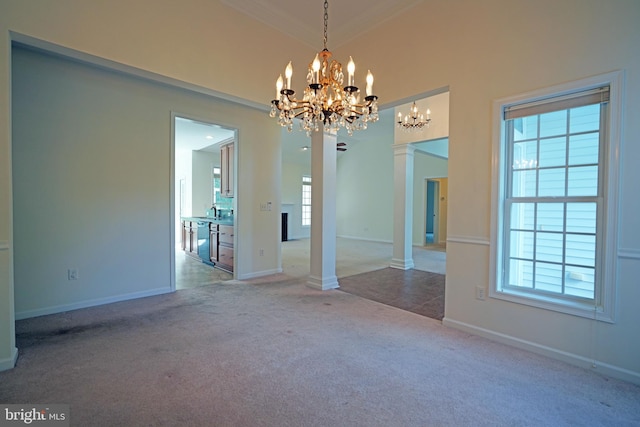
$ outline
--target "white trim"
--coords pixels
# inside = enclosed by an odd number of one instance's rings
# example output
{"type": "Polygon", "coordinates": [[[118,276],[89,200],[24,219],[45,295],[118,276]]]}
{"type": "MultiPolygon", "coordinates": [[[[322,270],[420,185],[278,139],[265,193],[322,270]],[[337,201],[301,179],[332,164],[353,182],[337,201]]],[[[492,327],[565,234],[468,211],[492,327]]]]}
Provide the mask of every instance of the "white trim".
{"type": "Polygon", "coordinates": [[[618,256],[619,258],[640,260],[640,249],[623,248],[619,248],[618,251],[618,256]]]}
{"type": "Polygon", "coordinates": [[[10,248],[9,241],[0,241],[0,250],[9,250],[10,248]]]}
{"type": "Polygon", "coordinates": [[[4,371],[12,369],[15,367],[18,357],[18,349],[14,347],[12,350],[12,353],[10,357],[5,359],[1,359],[0,362],[0,371],[4,371]]]}
{"type": "Polygon", "coordinates": [[[317,290],[326,291],[324,290],[338,289],[339,285],[337,276],[319,277],[310,275],[306,284],[309,287],[317,290]]]}
{"type": "Polygon", "coordinates": [[[145,291],[137,292],[109,297],[87,300],[69,304],[65,304],[32,310],[17,312],[15,316],[15,320],[19,320],[46,315],[58,313],[85,308],[118,302],[153,296],[165,294],[173,292],[168,286],[163,288],[158,288],[145,291]]]}
{"type": "Polygon", "coordinates": [[[445,242],[450,243],[455,243],[468,244],[477,245],[490,246],[491,242],[489,239],[469,236],[461,236],[449,235],[445,242]]]}
{"type": "Polygon", "coordinates": [[[249,280],[251,279],[263,277],[275,274],[282,273],[284,269],[280,268],[275,269],[266,270],[255,272],[239,275],[238,276],[235,280],[249,280]]]}
{"type": "Polygon", "coordinates": [[[472,325],[445,317],[441,322],[444,326],[459,330],[491,340],[558,360],[608,376],[640,385],[640,373],[636,372],[620,367],[584,357],[576,354],[570,353],[494,331],[472,325]]]}
{"type": "Polygon", "coordinates": [[[415,267],[414,263],[413,258],[403,259],[398,259],[392,258],[390,265],[391,268],[403,270],[409,270],[414,268],[415,267]]]}

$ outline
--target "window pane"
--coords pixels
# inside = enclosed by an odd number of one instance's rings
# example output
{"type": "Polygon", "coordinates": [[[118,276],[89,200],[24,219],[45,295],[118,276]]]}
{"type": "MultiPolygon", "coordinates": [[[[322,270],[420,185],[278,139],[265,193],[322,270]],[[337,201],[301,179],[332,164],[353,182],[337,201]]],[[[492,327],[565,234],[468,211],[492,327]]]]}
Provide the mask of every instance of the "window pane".
{"type": "Polygon", "coordinates": [[[597,196],[598,192],[598,166],[586,166],[584,167],[575,167],[569,168],[568,183],[568,196],[597,196]]]}
{"type": "Polygon", "coordinates": [[[530,197],[535,196],[536,192],[536,170],[525,170],[523,171],[514,171],[512,177],[512,197],[530,197]]]}
{"type": "Polygon", "coordinates": [[[590,131],[599,130],[600,122],[600,105],[598,104],[591,105],[575,108],[570,110],[570,133],[586,132],[590,131]]]}
{"type": "Polygon", "coordinates": [[[535,288],[542,291],[558,293],[562,293],[562,265],[552,264],[537,262],[535,266],[535,288]]]}
{"type": "Polygon", "coordinates": [[[509,285],[512,286],[524,287],[529,288],[533,288],[533,262],[521,260],[511,259],[509,263],[509,285]]]}
{"type": "Polygon", "coordinates": [[[566,249],[565,262],[568,264],[572,264],[590,267],[595,267],[595,235],[586,235],[566,234],[566,249]]]}
{"type": "Polygon", "coordinates": [[[569,140],[569,165],[598,164],[599,146],[599,133],[590,133],[588,134],[584,134],[571,136],[569,140]]]}
{"type": "Polygon", "coordinates": [[[565,277],[565,294],[585,298],[594,298],[595,290],[595,268],[590,268],[567,266],[565,277]]]}
{"type": "Polygon", "coordinates": [[[567,131],[567,110],[560,110],[562,111],[552,112],[540,115],[540,138],[551,136],[564,135],[567,131]]]}
{"type": "Polygon", "coordinates": [[[536,99],[508,106],[509,110],[504,117],[507,124],[503,129],[508,131],[501,153],[504,157],[502,205],[504,211],[502,237],[498,250],[502,261],[499,265],[504,269],[497,287],[498,291],[559,304],[570,304],[575,309],[577,300],[590,300],[589,305],[605,307],[599,299],[607,294],[599,288],[608,284],[599,282],[603,277],[600,272],[602,250],[595,244],[606,238],[600,214],[607,199],[604,177],[610,172],[606,168],[607,134],[600,131],[608,126],[607,103],[584,106],[557,111],[553,110],[582,102],[597,102],[596,90],[586,89],[576,93],[563,93],[561,97],[550,96],[548,100],[536,99]],[[532,114],[527,117],[514,117],[523,114],[532,114]]]}
{"type": "Polygon", "coordinates": [[[560,233],[550,233],[540,232],[536,234],[536,259],[542,261],[546,261],[562,263],[563,241],[563,235],[560,233]]]}
{"type": "Polygon", "coordinates": [[[558,138],[552,138],[540,140],[540,148],[539,165],[540,167],[563,166],[566,164],[566,137],[560,137],[558,138]]]}
{"type": "Polygon", "coordinates": [[[534,232],[512,231],[510,233],[510,256],[513,258],[520,258],[533,259],[533,252],[534,232]]]}
{"type": "Polygon", "coordinates": [[[537,130],[538,116],[532,116],[528,117],[519,118],[514,120],[514,141],[519,141],[527,139],[532,139],[537,137],[537,130]]]}
{"type": "Polygon", "coordinates": [[[596,213],[597,203],[567,203],[567,225],[566,232],[587,233],[595,234],[596,230],[596,213]]]}
{"type": "Polygon", "coordinates": [[[539,183],[538,196],[546,197],[553,196],[565,196],[565,168],[553,168],[551,169],[543,169],[539,170],[539,183]]]}
{"type": "Polygon", "coordinates": [[[513,159],[513,169],[526,169],[535,168],[537,165],[537,145],[536,141],[527,141],[529,142],[515,143],[513,147],[514,148],[513,159]]]}
{"type": "Polygon", "coordinates": [[[513,203],[511,206],[511,229],[534,230],[534,203],[513,203]]]}
{"type": "Polygon", "coordinates": [[[542,231],[556,231],[563,232],[564,203],[539,203],[537,210],[537,230],[542,231]]]}

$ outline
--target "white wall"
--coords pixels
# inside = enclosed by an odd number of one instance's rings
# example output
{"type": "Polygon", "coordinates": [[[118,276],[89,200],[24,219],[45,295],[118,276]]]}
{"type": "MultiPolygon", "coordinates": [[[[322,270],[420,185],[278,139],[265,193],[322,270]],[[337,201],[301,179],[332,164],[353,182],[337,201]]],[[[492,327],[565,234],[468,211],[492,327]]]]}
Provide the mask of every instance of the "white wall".
{"type": "Polygon", "coordinates": [[[192,216],[206,216],[206,210],[211,208],[212,204],[213,180],[212,170],[214,165],[220,166],[220,155],[204,151],[192,151],[192,175],[191,179],[192,183],[192,216]]]}
{"type": "MultiPolygon", "coordinates": [[[[343,237],[384,242],[393,242],[393,165],[394,109],[388,109],[381,112],[380,121],[369,125],[367,130],[355,132],[353,137],[339,134],[338,141],[347,142],[347,151],[338,153],[337,165],[336,216],[338,236],[343,237]]],[[[447,160],[417,151],[414,157],[414,202],[413,245],[423,245],[424,241],[425,198],[424,179],[447,177],[447,160]]],[[[301,158],[295,162],[283,163],[282,182],[283,204],[291,204],[294,215],[290,219],[290,232],[294,238],[309,238],[309,228],[300,227],[301,181],[303,175],[310,175],[310,152],[306,152],[307,164],[301,158]]],[[[296,147],[310,143],[304,132],[285,133],[283,145],[290,144],[296,147]]],[[[442,208],[442,235],[446,237],[446,200],[442,208]]]]}
{"type": "MultiPolygon", "coordinates": [[[[171,112],[176,110],[189,115],[245,127],[244,120],[259,129],[263,160],[268,158],[268,152],[279,153],[278,139],[268,140],[264,124],[271,124],[261,112],[213,100],[209,97],[167,87],[55,57],[21,49],[13,49],[13,173],[15,253],[15,297],[16,317],[21,318],[117,300],[171,291],[171,275],[171,179],[171,112]],[[66,277],[68,268],[79,269],[79,280],[71,281],[66,277]]],[[[254,262],[238,263],[242,274],[254,274],[277,269],[276,233],[256,237],[239,225],[237,250],[252,253],[254,242],[273,249],[266,257],[270,265],[254,262]]],[[[212,155],[195,152],[193,156],[193,202],[196,207],[209,203],[212,155]],[[206,182],[200,190],[197,182],[206,182]]],[[[238,144],[246,150],[240,154],[250,161],[255,134],[244,132],[238,144]]],[[[260,193],[276,200],[280,195],[266,177],[261,177],[260,193]]],[[[259,228],[277,229],[276,215],[260,218],[259,228]]],[[[243,215],[244,225],[252,228],[251,211],[243,215]]],[[[248,193],[259,185],[245,182],[248,193]]],[[[197,209],[192,214],[205,214],[197,209]]]]}

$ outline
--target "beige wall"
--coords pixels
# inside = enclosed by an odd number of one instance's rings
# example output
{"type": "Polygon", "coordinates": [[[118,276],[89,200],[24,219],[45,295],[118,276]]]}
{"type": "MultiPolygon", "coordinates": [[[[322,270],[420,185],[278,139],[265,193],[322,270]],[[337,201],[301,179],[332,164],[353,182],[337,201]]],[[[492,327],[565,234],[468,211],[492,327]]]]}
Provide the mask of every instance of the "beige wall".
{"type": "Polygon", "coordinates": [[[636,305],[640,298],[637,277],[640,273],[640,225],[638,217],[640,202],[633,187],[640,177],[636,164],[640,156],[640,122],[632,117],[640,108],[640,56],[636,53],[640,38],[640,2],[629,0],[603,2],[599,0],[483,1],[464,0],[448,1],[426,1],[400,18],[389,21],[369,34],[342,47],[337,55],[357,49],[359,62],[375,64],[377,90],[381,99],[401,98],[447,86],[450,92],[449,141],[449,182],[447,276],[445,323],[589,367],[588,361],[595,360],[599,370],[640,382],[640,338],[636,331],[640,318],[636,305]],[[489,287],[491,203],[492,149],[492,102],[497,99],[604,73],[624,69],[626,77],[625,99],[623,105],[622,178],[620,206],[620,237],[617,258],[619,269],[617,288],[619,305],[617,323],[609,324],[489,298],[483,301],[475,299],[475,286],[489,287]],[[380,61],[381,52],[388,53],[391,60],[380,61]]]}

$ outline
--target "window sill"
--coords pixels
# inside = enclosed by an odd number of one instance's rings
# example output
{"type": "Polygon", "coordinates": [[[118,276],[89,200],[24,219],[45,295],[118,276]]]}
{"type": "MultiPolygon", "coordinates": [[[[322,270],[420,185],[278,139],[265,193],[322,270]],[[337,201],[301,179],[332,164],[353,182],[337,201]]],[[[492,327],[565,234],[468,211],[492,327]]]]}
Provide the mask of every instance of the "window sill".
{"type": "Polygon", "coordinates": [[[609,323],[616,323],[610,313],[605,312],[601,307],[596,307],[587,303],[582,303],[575,301],[567,301],[541,295],[534,295],[527,293],[509,289],[500,291],[492,289],[489,295],[492,298],[498,299],[510,302],[562,313],[566,314],[609,323]]]}

